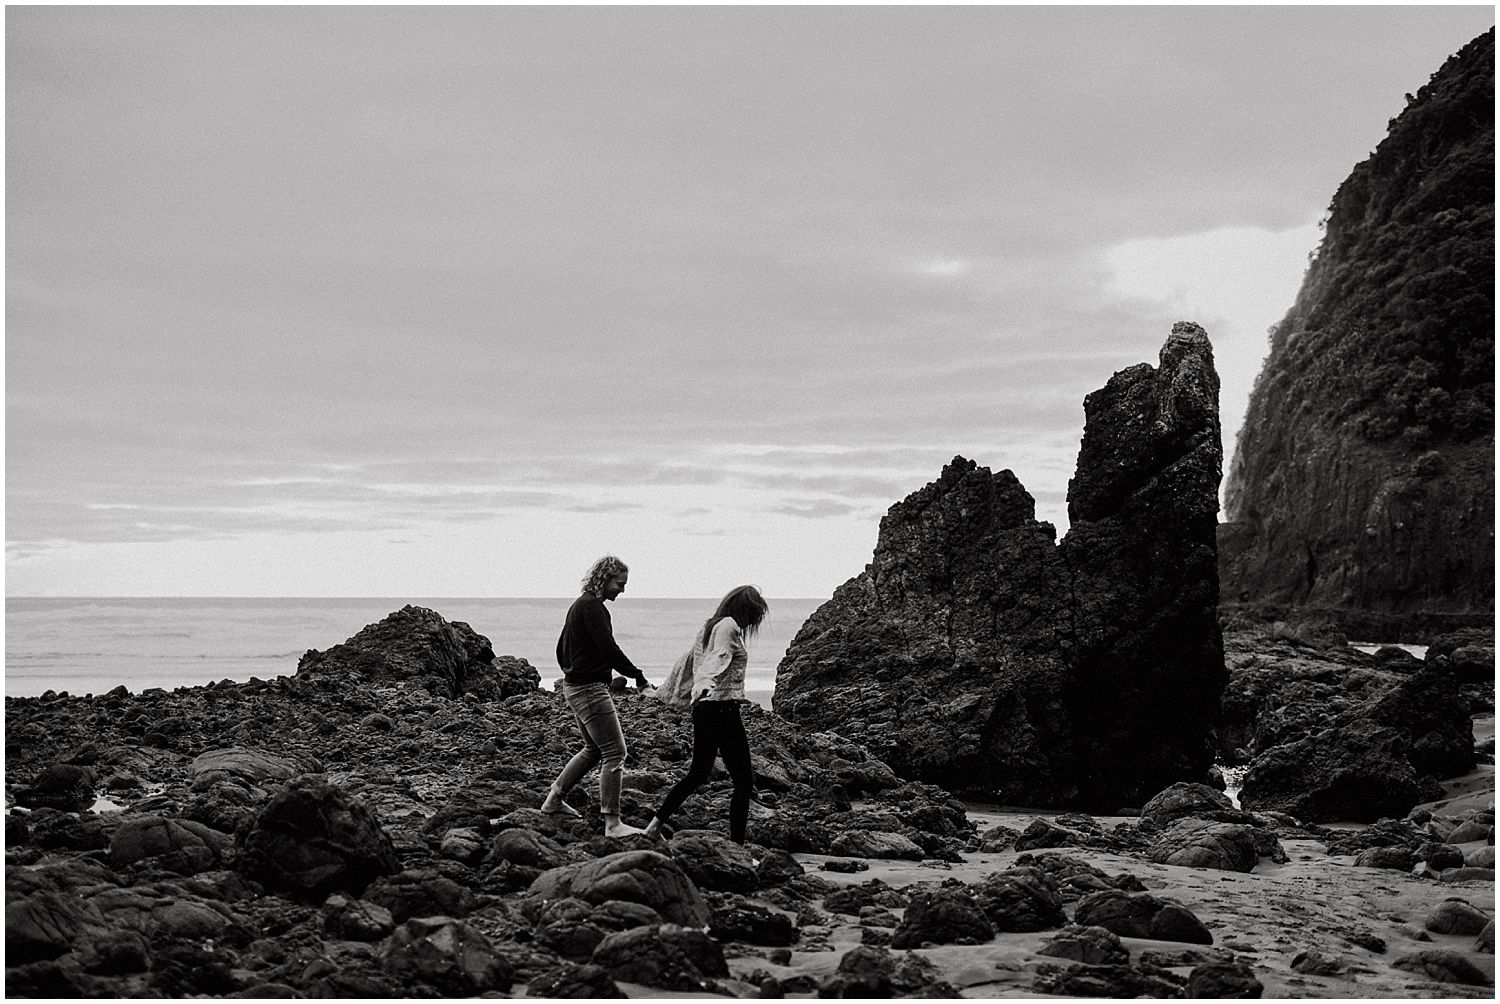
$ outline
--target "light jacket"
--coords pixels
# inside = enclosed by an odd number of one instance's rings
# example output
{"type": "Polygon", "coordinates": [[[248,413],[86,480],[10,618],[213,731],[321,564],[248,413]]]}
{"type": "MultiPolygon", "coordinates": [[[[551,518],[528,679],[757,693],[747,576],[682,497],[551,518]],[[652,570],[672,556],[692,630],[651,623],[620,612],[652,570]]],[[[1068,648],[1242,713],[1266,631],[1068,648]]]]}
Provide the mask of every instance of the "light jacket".
{"type": "Polygon", "coordinates": [[[695,644],[692,662],[693,676],[693,701],[745,701],[744,683],[748,655],[741,628],[733,618],[725,616],[715,624],[705,645],[700,634],[695,644]]]}

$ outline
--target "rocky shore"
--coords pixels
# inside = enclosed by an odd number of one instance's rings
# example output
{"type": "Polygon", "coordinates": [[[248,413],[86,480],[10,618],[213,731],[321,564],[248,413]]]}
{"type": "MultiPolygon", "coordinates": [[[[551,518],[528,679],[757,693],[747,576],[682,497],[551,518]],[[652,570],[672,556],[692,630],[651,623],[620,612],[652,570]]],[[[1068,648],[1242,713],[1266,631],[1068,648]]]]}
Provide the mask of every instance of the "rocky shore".
{"type": "MultiPolygon", "coordinates": [[[[577,739],[562,701],[526,662],[495,654],[486,638],[429,610],[409,606],[326,651],[307,653],[292,676],[167,691],[6,699],[6,995],[16,997],[618,996],[857,997],[1490,997],[1493,992],[1493,685],[1476,687],[1469,766],[1407,811],[1366,824],[1310,822],[1279,810],[1245,811],[1211,785],[1174,783],[1128,815],[1102,816],[964,804],[934,785],[908,781],[835,732],[807,732],[754,705],[745,709],[758,783],[747,847],[725,839],[729,782],[721,773],[685,805],[668,840],[604,839],[591,783],[570,796],[582,817],[546,816],[535,808],[577,739]]],[[[1347,653],[1367,690],[1330,709],[1317,674],[1352,670],[1324,644],[1228,633],[1225,645],[1246,748],[1281,749],[1321,721],[1379,701],[1379,674],[1421,675],[1391,655],[1347,653]],[[1303,709],[1255,672],[1261,665],[1297,663],[1303,709]]],[[[623,814],[638,825],[687,764],[690,732],[684,713],[625,690],[618,701],[631,745],[623,814]]]]}

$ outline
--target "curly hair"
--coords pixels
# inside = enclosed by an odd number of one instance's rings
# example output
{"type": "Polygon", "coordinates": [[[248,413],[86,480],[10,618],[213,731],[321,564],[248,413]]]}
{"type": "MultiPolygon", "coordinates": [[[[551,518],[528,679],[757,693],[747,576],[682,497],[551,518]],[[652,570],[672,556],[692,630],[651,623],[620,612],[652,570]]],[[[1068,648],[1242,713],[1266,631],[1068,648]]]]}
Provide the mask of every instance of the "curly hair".
{"type": "Polygon", "coordinates": [[[612,576],[629,571],[628,566],[618,558],[612,555],[605,555],[597,560],[591,567],[583,579],[581,584],[582,592],[597,596],[601,595],[604,585],[612,576]]]}

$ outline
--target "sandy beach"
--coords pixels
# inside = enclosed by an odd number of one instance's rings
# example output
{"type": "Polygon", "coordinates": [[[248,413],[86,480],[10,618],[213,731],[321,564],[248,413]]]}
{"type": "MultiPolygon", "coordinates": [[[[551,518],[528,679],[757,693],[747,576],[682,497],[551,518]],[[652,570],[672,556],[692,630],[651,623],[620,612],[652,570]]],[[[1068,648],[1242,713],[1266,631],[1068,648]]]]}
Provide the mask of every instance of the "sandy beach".
{"type": "MultiPolygon", "coordinates": [[[[1354,866],[1354,855],[1329,855],[1317,839],[1281,839],[1289,860],[1282,865],[1263,858],[1249,874],[1157,864],[1136,857],[1085,848],[1061,848],[1055,852],[1077,857],[1110,874],[1131,872],[1152,892],[1182,902],[1213,933],[1213,947],[1125,937],[1133,962],[1149,953],[1181,958],[1185,964],[1172,969],[1185,977],[1195,960],[1232,957],[1248,964],[1264,986],[1264,998],[1489,998],[1493,990],[1419,979],[1390,965],[1400,957],[1436,947],[1461,953],[1494,980],[1494,955],[1474,950],[1475,936],[1434,933],[1423,928],[1425,920],[1445,899],[1459,897],[1494,916],[1494,879],[1441,882],[1407,873],[1354,866]],[[1340,972],[1328,976],[1296,971],[1292,964],[1305,952],[1332,960],[1340,972]],[[1351,936],[1367,941],[1372,934],[1386,945],[1382,953],[1355,943],[1351,936]]],[[[985,945],[918,948],[966,998],[1037,998],[1033,985],[1039,971],[1060,961],[1037,953],[1057,932],[1001,934],[985,945]]],[[[966,853],[962,864],[872,861],[868,870],[850,874],[819,870],[829,856],[798,854],[805,867],[843,886],[878,879],[898,889],[952,878],[969,884],[1013,864],[1022,852],[966,853]]],[[[845,951],[861,943],[862,927],[852,922],[829,931],[833,952],[794,952],[789,965],[777,967],[756,956],[731,960],[731,970],[742,976],[763,969],[784,977],[807,976],[820,980],[831,974],[845,951]]],[[[1494,810],[1495,765],[1487,764],[1444,784],[1445,797],[1414,809],[1461,818],[1477,810],[1494,810]]],[[[1023,831],[1034,819],[1057,816],[1044,810],[970,805],[968,815],[982,831],[996,825],[1023,831]]],[[[1494,714],[1475,716],[1476,744],[1495,737],[1494,714]]],[[[1133,817],[1093,817],[1105,830],[1136,821],[1133,817]]],[[[1480,839],[1455,845],[1468,854],[1487,845],[1480,839]]],[[[631,996],[661,996],[645,987],[635,987],[631,996]]],[[[1358,829],[1357,823],[1334,828],[1358,829]]]]}

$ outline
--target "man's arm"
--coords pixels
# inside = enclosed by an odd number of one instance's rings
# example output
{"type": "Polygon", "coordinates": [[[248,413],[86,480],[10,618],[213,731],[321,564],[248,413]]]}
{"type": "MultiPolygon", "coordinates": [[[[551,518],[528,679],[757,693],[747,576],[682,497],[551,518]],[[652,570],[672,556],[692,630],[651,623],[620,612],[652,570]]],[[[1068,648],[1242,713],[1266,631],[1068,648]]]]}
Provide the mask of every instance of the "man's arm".
{"type": "Polygon", "coordinates": [[[620,648],[613,637],[611,619],[602,601],[596,605],[592,605],[585,613],[584,624],[596,648],[616,672],[633,678],[643,686],[648,685],[644,673],[636,667],[620,648]]]}

